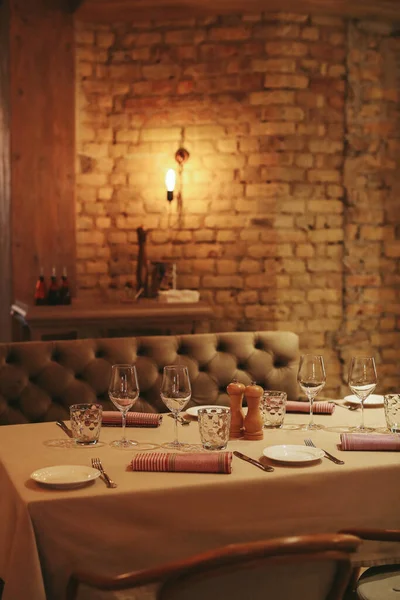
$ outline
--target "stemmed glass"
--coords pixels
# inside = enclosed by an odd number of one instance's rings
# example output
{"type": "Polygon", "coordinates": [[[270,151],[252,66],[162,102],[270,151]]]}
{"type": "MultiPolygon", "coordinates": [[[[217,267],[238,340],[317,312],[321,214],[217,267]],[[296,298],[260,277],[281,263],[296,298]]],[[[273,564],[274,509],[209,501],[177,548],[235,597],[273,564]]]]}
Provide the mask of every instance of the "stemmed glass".
{"type": "Polygon", "coordinates": [[[356,431],[361,432],[366,432],[373,431],[373,429],[365,427],[364,422],[364,403],[367,397],[375,390],[377,383],[377,375],[374,357],[352,357],[349,370],[348,383],[351,390],[359,399],[361,404],[361,424],[355,428],[356,431]]]}
{"type": "Polygon", "coordinates": [[[303,429],[321,429],[322,426],[314,423],[313,418],[313,407],[314,399],[324,386],[326,382],[326,376],[323,358],[321,355],[316,355],[306,354],[301,356],[297,379],[300,387],[307,397],[310,404],[310,421],[303,429]]]}
{"type": "Polygon", "coordinates": [[[135,403],[139,396],[139,388],[136,369],[135,366],[126,364],[117,364],[112,366],[111,377],[109,387],[109,397],[118,410],[122,412],[122,439],[111,442],[111,446],[122,448],[130,448],[137,445],[136,441],[126,439],[125,433],[126,423],[126,415],[128,411],[135,403]]]}
{"type": "Polygon", "coordinates": [[[163,376],[160,390],[161,398],[173,415],[175,424],[175,438],[173,442],[163,444],[164,448],[181,449],[187,445],[183,444],[178,441],[178,416],[181,411],[189,401],[191,397],[191,386],[187,367],[180,365],[173,365],[169,366],[165,366],[163,372],[163,376]]]}

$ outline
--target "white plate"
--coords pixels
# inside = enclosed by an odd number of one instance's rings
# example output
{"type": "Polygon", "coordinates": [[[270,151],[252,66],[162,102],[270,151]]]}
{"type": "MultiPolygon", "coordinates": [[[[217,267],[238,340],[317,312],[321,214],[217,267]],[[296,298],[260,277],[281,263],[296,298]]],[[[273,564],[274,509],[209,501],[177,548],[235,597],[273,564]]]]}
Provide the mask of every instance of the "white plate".
{"type": "Polygon", "coordinates": [[[221,406],[215,405],[202,405],[198,406],[194,406],[187,409],[184,411],[189,415],[197,418],[198,416],[198,411],[203,408],[218,408],[221,406]]]}
{"type": "Polygon", "coordinates": [[[286,463],[302,463],[315,461],[324,457],[324,451],[318,448],[299,445],[278,445],[268,447],[263,450],[264,456],[273,460],[286,463]]]}
{"type": "Polygon", "coordinates": [[[100,476],[100,472],[96,469],[87,466],[77,465],[58,465],[56,466],[46,467],[33,472],[30,477],[38,483],[55,488],[63,489],[80,487],[94,480],[100,476]]]}
{"type": "MultiPolygon", "coordinates": [[[[371,394],[364,402],[364,407],[380,407],[384,406],[384,396],[382,395],[371,394]]],[[[345,402],[352,405],[361,405],[360,401],[356,395],[349,395],[344,398],[345,402]]]]}

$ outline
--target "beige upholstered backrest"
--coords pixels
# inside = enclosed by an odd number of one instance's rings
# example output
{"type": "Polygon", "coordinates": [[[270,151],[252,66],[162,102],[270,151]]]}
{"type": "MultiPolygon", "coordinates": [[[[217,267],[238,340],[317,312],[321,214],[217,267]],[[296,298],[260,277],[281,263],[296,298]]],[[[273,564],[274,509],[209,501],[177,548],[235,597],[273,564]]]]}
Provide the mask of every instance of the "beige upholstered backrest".
{"type": "Polygon", "coordinates": [[[244,332],[127,338],[91,339],[65,341],[0,344],[0,424],[48,421],[68,418],[69,406],[74,403],[100,401],[105,408],[114,408],[107,396],[111,365],[117,363],[132,363],[136,365],[141,393],[135,410],[158,412],[167,411],[158,394],[164,365],[180,363],[187,365],[192,383],[192,398],[190,404],[229,404],[225,388],[235,377],[245,384],[255,381],[266,389],[277,389],[286,391],[289,399],[297,399],[298,391],[296,379],[299,356],[298,337],[293,332],[244,332]]]}

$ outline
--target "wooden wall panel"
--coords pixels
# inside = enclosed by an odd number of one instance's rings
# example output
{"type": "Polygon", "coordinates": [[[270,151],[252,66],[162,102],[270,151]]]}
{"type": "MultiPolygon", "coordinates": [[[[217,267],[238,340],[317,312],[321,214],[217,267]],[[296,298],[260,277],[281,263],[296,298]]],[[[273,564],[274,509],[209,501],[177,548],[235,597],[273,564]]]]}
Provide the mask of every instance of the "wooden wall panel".
{"type": "Polygon", "coordinates": [[[14,279],[14,298],[26,301],[32,300],[35,283],[41,264],[49,276],[52,265],[57,266],[59,275],[63,266],[67,266],[71,281],[75,281],[75,198],[74,185],[75,139],[74,35],[73,16],[65,9],[65,0],[11,0],[10,54],[11,74],[11,178],[12,200],[12,263],[14,279]]]}
{"type": "Polygon", "coordinates": [[[3,0],[0,6],[0,341],[9,341],[11,335],[10,326],[10,309],[12,284],[11,273],[11,255],[10,210],[10,153],[9,130],[9,59],[8,26],[9,14],[7,1],[3,0]]]}

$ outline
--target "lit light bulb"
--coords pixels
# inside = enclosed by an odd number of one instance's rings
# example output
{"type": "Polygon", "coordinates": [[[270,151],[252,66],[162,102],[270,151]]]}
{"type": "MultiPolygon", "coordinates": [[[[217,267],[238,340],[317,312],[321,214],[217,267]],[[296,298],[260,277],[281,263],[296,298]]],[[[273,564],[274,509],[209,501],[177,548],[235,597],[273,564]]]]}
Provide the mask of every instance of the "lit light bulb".
{"type": "Polygon", "coordinates": [[[165,179],[165,182],[167,190],[167,200],[172,202],[173,198],[173,194],[175,186],[176,179],[176,175],[174,170],[170,168],[167,172],[165,179]]]}

